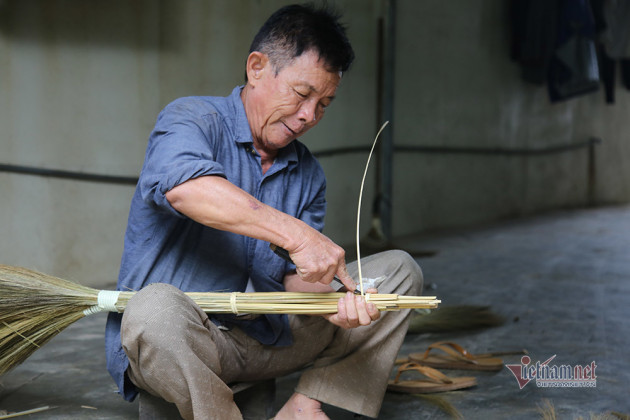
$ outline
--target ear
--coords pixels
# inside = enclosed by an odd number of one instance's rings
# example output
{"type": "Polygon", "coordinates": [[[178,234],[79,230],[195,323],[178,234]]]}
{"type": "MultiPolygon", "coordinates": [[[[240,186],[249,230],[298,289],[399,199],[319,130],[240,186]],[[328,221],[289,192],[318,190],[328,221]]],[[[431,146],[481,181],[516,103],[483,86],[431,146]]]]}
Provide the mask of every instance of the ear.
{"type": "Polygon", "coordinates": [[[270,65],[268,56],[265,54],[257,51],[253,51],[248,57],[246,64],[246,71],[249,84],[255,85],[257,81],[261,79],[267,70],[268,71],[270,65]]]}

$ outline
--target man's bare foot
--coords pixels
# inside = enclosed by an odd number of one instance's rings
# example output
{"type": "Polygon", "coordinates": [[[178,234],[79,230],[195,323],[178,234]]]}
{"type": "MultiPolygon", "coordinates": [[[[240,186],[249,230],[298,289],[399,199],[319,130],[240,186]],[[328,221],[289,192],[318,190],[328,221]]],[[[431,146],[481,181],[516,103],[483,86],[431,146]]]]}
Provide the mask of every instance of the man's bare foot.
{"type": "Polygon", "coordinates": [[[274,418],[276,420],[289,420],[293,419],[316,420],[329,420],[329,417],[321,410],[321,402],[310,398],[302,394],[294,393],[277,414],[274,418]]]}

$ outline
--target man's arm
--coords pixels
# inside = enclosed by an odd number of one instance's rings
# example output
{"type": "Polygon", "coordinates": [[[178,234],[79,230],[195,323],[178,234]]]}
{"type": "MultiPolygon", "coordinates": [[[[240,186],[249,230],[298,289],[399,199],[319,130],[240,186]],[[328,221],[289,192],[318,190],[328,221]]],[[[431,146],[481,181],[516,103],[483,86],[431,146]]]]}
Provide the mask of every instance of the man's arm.
{"type": "Polygon", "coordinates": [[[296,266],[299,277],[307,283],[319,282],[328,285],[336,274],[348,289],[354,290],[355,284],[347,272],[345,264],[345,251],[328,238],[302,221],[263,203],[222,177],[214,176],[204,176],[189,180],[173,188],[166,193],[167,200],[175,210],[206,226],[247,236],[273,243],[287,250],[296,266]]]}

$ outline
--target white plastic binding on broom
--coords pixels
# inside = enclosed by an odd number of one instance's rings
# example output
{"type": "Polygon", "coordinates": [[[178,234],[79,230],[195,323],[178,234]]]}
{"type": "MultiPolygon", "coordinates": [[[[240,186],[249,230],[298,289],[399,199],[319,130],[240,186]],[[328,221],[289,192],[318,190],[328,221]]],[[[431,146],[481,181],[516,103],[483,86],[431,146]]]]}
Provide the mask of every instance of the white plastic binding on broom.
{"type": "Polygon", "coordinates": [[[100,312],[118,312],[116,305],[120,292],[120,291],[101,290],[98,294],[97,300],[97,304],[83,311],[84,315],[86,316],[100,312]]]}

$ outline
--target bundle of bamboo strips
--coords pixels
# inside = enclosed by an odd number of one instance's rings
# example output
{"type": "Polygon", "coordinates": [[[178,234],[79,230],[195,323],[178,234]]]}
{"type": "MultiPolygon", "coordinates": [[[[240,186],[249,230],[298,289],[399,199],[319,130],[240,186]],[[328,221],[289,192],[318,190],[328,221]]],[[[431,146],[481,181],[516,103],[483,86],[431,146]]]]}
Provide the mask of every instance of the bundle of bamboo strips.
{"type": "MultiPolygon", "coordinates": [[[[31,354],[71,324],[87,315],[102,311],[123,312],[129,300],[136,292],[121,292],[101,291],[69,281],[24,268],[0,265],[0,375],[26,360],[31,354]],[[111,301],[103,304],[103,296],[111,301]]],[[[286,292],[264,293],[207,293],[194,292],[186,294],[207,313],[304,314],[327,314],[337,312],[337,302],[344,293],[298,293],[286,292]]],[[[397,295],[393,294],[370,294],[369,299],[381,312],[411,308],[435,308],[441,302],[434,297],[397,295]]]]}

